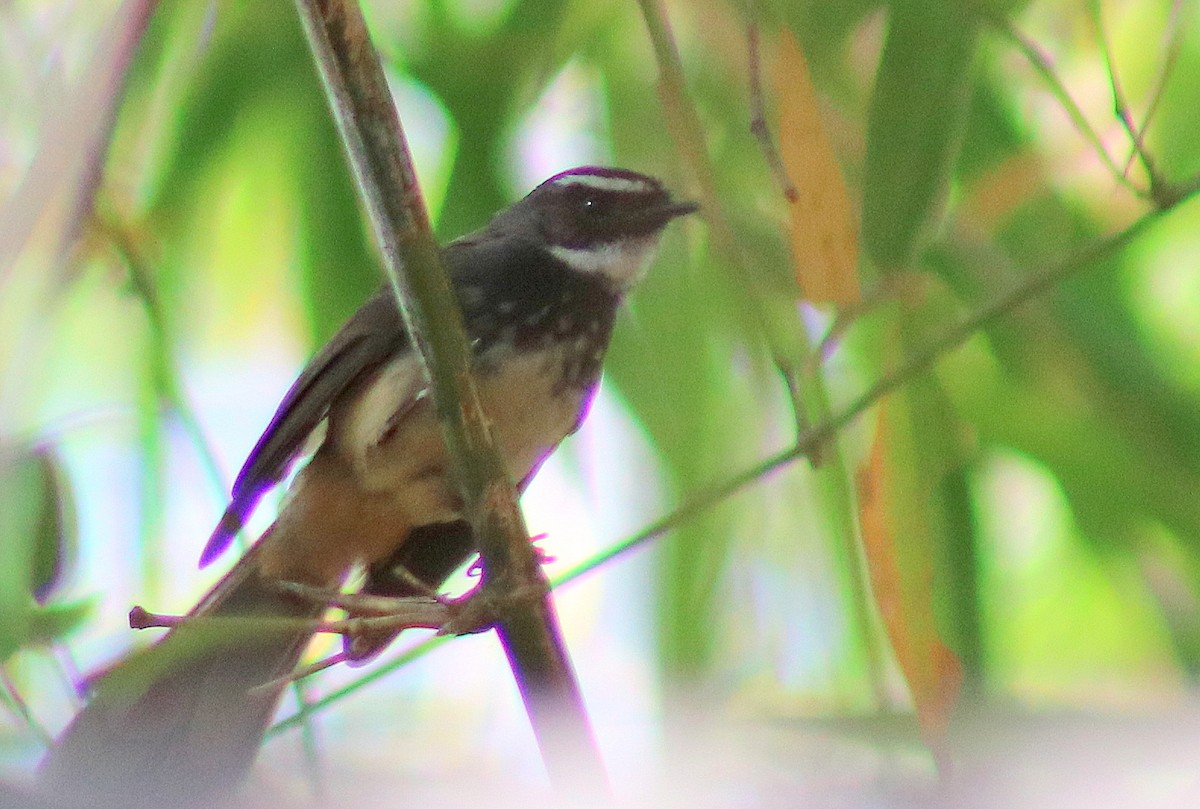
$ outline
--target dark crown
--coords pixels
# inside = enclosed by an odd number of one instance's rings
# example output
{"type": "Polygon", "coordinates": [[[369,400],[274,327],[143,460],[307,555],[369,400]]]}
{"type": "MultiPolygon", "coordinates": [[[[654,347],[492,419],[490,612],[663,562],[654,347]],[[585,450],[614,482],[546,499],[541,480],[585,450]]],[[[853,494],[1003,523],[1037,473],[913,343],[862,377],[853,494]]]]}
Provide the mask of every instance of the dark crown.
{"type": "Polygon", "coordinates": [[[620,169],[588,166],[576,168],[557,174],[541,184],[512,209],[533,214],[540,235],[547,245],[576,249],[585,249],[655,235],[672,219],[696,211],[695,203],[674,201],[658,180],[636,172],[620,169]]]}

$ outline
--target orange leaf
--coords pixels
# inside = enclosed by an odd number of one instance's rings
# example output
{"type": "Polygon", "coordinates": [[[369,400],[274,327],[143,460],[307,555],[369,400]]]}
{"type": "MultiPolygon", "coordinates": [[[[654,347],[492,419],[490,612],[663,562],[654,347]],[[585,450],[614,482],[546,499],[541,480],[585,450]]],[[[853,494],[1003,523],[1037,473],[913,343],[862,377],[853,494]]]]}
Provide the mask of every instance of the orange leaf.
{"type": "Polygon", "coordinates": [[[1032,150],[1009,156],[980,176],[974,179],[963,195],[961,214],[969,223],[984,232],[992,232],[1003,224],[1005,220],[1045,189],[1049,182],[1043,158],[1032,150]]]}
{"type": "Polygon", "coordinates": [[[779,102],[780,153],[786,171],[799,195],[790,205],[791,243],[796,275],[803,298],[812,302],[851,306],[861,299],[858,275],[858,236],[855,216],[833,147],[821,119],[819,105],[802,50],[791,31],[782,29],[775,68],[775,81],[779,102]]]}
{"type": "Polygon", "coordinates": [[[908,683],[922,734],[940,766],[946,764],[945,735],[962,683],[962,670],[957,658],[936,632],[932,597],[933,573],[931,542],[926,514],[931,498],[922,495],[905,451],[910,448],[905,393],[890,396],[880,408],[877,435],[866,466],[857,477],[862,535],[874,595],[898,661],[908,683]]]}

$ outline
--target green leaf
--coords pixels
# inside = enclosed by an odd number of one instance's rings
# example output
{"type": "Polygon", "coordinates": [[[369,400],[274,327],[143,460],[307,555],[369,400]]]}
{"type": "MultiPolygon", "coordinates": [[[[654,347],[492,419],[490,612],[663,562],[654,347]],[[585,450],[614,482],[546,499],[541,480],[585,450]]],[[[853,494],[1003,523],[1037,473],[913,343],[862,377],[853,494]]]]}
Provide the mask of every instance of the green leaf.
{"type": "Polygon", "coordinates": [[[46,467],[35,454],[18,450],[0,454],[0,652],[5,657],[23,644],[28,635],[29,615],[28,607],[32,592],[34,560],[40,546],[45,545],[40,540],[43,515],[47,510],[47,496],[46,467]]]}
{"type": "MultiPolygon", "coordinates": [[[[903,389],[892,394],[881,404],[876,442],[869,463],[858,478],[865,557],[883,622],[910,691],[922,734],[940,766],[946,763],[948,752],[946,732],[961,690],[963,670],[957,656],[945,641],[937,617],[936,603],[944,596],[944,582],[938,580],[936,570],[939,553],[948,543],[947,532],[957,526],[945,514],[945,481],[961,450],[955,437],[958,422],[935,379],[927,375],[916,378],[903,389]]],[[[911,346],[911,322],[899,322],[893,328],[893,347],[911,346]]]]}
{"type": "Polygon", "coordinates": [[[73,499],[60,464],[50,449],[41,448],[0,451],[0,662],[30,643],[54,639],[79,623],[88,611],[83,603],[40,606],[54,590],[74,554],[76,529],[73,499]]]}
{"type": "Polygon", "coordinates": [[[95,606],[93,599],[82,599],[73,601],[57,603],[46,606],[36,606],[29,611],[29,633],[25,644],[47,644],[60,639],[80,626],[91,614],[95,606]]]}
{"type": "Polygon", "coordinates": [[[969,105],[979,22],[956,3],[939,0],[896,0],[891,7],[888,31],[878,71],[868,119],[862,224],[863,244],[869,256],[885,273],[908,267],[939,218],[969,105]]]}
{"type": "Polygon", "coordinates": [[[30,580],[33,594],[39,604],[44,604],[62,579],[63,575],[74,559],[77,551],[77,522],[73,492],[60,461],[51,449],[37,449],[32,456],[32,462],[38,466],[41,490],[40,512],[33,539],[30,580]]]}
{"type": "Polygon", "coordinates": [[[838,2],[823,0],[771,0],[760,8],[759,17],[775,17],[784,21],[798,39],[816,75],[845,69],[845,43],[856,26],[880,6],[884,5],[883,0],[842,0],[838,2]]]}

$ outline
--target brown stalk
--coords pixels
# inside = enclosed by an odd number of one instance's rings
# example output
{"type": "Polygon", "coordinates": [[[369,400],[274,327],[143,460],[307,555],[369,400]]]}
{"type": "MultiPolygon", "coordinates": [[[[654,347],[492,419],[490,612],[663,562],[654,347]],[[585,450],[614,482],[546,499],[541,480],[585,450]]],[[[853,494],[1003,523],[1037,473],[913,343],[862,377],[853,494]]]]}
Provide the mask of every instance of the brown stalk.
{"type": "Polygon", "coordinates": [[[549,587],[531,545],[516,500],[516,492],[497,451],[470,372],[469,351],[459,310],[438,253],[404,133],[359,6],[352,0],[297,0],[297,7],[409,336],[419,352],[428,374],[451,461],[479,546],[484,569],[478,603],[491,614],[521,692],[552,783],[562,794],[599,798],[607,794],[606,780],[549,595],[549,587]]]}

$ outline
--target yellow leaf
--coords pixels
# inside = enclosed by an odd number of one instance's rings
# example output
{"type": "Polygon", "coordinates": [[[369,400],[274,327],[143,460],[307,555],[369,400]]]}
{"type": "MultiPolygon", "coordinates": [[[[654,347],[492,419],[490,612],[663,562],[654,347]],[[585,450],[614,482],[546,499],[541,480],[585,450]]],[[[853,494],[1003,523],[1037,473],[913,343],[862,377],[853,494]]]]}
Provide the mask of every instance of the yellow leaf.
{"type": "Polygon", "coordinates": [[[930,499],[921,495],[922,483],[914,480],[905,450],[911,448],[904,391],[889,397],[880,408],[876,438],[866,466],[857,476],[861,530],[873,593],[897,659],[907,681],[922,735],[940,766],[947,762],[945,734],[963,682],[960,662],[937,633],[933,607],[933,563],[928,521],[924,518],[930,499]]]}
{"type": "Polygon", "coordinates": [[[847,306],[859,302],[861,295],[857,270],[859,245],[856,220],[848,191],[829,137],[822,122],[817,98],[802,50],[791,31],[782,29],[775,68],[775,81],[779,103],[780,154],[785,169],[798,193],[790,205],[791,243],[796,275],[803,299],[813,302],[847,306]]]}

